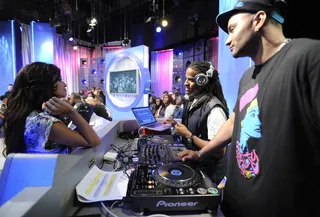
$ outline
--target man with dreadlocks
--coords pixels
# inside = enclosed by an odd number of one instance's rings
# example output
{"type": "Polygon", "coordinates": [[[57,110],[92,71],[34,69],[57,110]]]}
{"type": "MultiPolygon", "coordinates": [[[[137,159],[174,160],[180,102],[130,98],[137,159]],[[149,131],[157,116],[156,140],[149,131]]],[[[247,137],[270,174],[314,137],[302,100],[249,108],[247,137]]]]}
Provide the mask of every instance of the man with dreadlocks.
{"type": "MultiPolygon", "coordinates": [[[[175,124],[175,129],[183,138],[184,143],[188,149],[194,150],[196,151],[201,149],[208,144],[208,143],[215,135],[228,118],[228,110],[226,101],[224,97],[219,79],[218,73],[212,64],[206,61],[197,61],[199,62],[194,62],[189,65],[186,71],[186,80],[184,84],[186,92],[189,98],[185,108],[181,124],[175,124]]],[[[224,157],[225,149],[220,149],[211,155],[204,158],[202,162],[203,170],[211,177],[214,182],[219,183],[225,174],[224,167],[224,157]]]]}

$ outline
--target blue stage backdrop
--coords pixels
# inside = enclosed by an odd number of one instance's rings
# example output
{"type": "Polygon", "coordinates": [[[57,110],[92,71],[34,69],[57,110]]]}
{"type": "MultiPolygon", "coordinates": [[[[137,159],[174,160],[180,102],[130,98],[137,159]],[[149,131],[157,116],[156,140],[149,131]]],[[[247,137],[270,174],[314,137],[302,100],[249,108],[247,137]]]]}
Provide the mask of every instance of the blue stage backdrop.
{"type": "Polygon", "coordinates": [[[31,25],[31,32],[30,30],[31,38],[31,58],[32,62],[37,61],[39,61],[49,63],[54,63],[54,46],[55,32],[55,28],[51,27],[49,23],[43,23],[31,22],[30,27],[31,25]]]}
{"type": "Polygon", "coordinates": [[[15,56],[16,58],[15,40],[14,21],[3,21],[5,22],[0,22],[0,60],[1,58],[0,65],[0,72],[1,76],[0,83],[0,95],[2,95],[7,91],[7,87],[9,83],[13,84],[14,82],[15,77],[16,73],[16,63],[15,56]]]}
{"type": "MultiPolygon", "coordinates": [[[[227,101],[230,113],[232,112],[236,102],[239,84],[241,77],[246,70],[250,67],[252,63],[250,59],[246,57],[247,58],[234,59],[229,48],[225,45],[226,39],[227,41],[228,35],[224,31],[219,28],[218,65],[219,72],[223,90],[225,97],[227,101]]],[[[219,0],[219,13],[232,9],[237,2],[237,0],[219,0]]]]}

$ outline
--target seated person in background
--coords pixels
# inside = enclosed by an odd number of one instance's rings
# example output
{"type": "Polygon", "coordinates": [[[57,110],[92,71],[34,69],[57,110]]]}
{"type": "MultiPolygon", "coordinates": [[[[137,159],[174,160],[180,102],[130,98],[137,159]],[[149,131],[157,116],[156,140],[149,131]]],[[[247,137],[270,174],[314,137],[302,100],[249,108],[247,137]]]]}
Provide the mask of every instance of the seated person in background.
{"type": "Polygon", "coordinates": [[[86,101],[85,100],[87,99],[88,95],[86,94],[82,95],[81,96],[81,101],[85,103],[86,101]]]}
{"type": "Polygon", "coordinates": [[[173,114],[175,109],[175,105],[173,105],[174,102],[171,94],[167,94],[163,96],[163,102],[165,111],[164,118],[167,119],[173,118],[173,114]]]}
{"type": "Polygon", "coordinates": [[[150,95],[149,102],[149,106],[151,110],[153,115],[155,115],[156,111],[156,96],[152,95],[151,97],[150,95]]]}
{"type": "Polygon", "coordinates": [[[3,124],[5,139],[5,148],[3,152],[4,156],[13,153],[67,153],[67,147],[78,147],[76,146],[91,147],[97,146],[101,143],[99,138],[92,128],[70,104],[60,99],[66,96],[66,85],[61,79],[60,69],[57,66],[40,62],[35,62],[23,67],[19,72],[16,78],[12,92],[8,100],[7,107],[3,124]],[[59,115],[66,115],[74,123],[81,134],[69,129],[61,120],[56,117],[59,115]]]}
{"type": "Polygon", "coordinates": [[[178,95],[177,97],[176,95],[175,102],[176,106],[173,114],[173,118],[176,119],[182,119],[183,114],[184,110],[185,99],[184,98],[182,95],[178,95]]]}
{"type": "Polygon", "coordinates": [[[105,106],[106,103],[105,97],[106,99],[106,97],[104,93],[101,89],[102,88],[97,88],[95,92],[95,98],[100,97],[101,97],[102,100],[101,101],[105,106]]]}
{"type": "Polygon", "coordinates": [[[156,110],[155,115],[154,113],[155,118],[163,118],[165,114],[165,111],[162,99],[159,97],[157,97],[156,100],[156,110]]]}
{"type": "Polygon", "coordinates": [[[87,103],[77,103],[75,106],[76,109],[81,116],[86,120],[96,133],[99,137],[101,140],[106,133],[106,127],[110,122],[110,121],[105,119],[105,118],[99,116],[94,113],[94,109],[93,106],[87,103]]]}
{"type": "MultiPolygon", "coordinates": [[[[101,97],[96,97],[94,101],[96,102],[96,105],[104,106],[105,109],[107,113],[109,118],[107,119],[110,121],[112,121],[112,115],[110,111],[106,105],[105,104],[104,102],[103,104],[104,98],[100,96],[101,97]]],[[[95,112],[97,113],[96,110],[95,112]]]]}
{"type": "Polygon", "coordinates": [[[82,103],[82,100],[80,94],[74,93],[73,93],[70,95],[69,102],[72,106],[74,106],[78,103],[82,103]]]}
{"type": "Polygon", "coordinates": [[[106,119],[107,120],[112,121],[111,113],[110,113],[105,105],[101,102],[100,97],[95,98],[91,97],[88,97],[85,101],[94,107],[94,111],[97,115],[106,119]]]}
{"type": "Polygon", "coordinates": [[[11,85],[10,83],[7,88],[8,88],[8,92],[7,90],[4,95],[8,98],[10,95],[12,91],[13,87],[12,83],[11,85]]]}
{"type": "Polygon", "coordinates": [[[2,124],[4,117],[5,110],[7,109],[7,101],[8,99],[6,95],[2,95],[0,98],[0,99],[2,102],[0,106],[0,129],[2,126],[2,124]]]}

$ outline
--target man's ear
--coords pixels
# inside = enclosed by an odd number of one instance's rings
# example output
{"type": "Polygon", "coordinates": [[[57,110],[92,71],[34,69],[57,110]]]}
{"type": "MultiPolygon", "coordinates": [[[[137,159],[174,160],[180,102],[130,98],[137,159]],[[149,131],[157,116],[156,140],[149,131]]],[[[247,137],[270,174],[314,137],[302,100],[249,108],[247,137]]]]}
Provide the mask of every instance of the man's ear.
{"type": "Polygon", "coordinates": [[[255,14],[254,19],[255,27],[255,31],[257,31],[258,32],[267,21],[267,15],[265,11],[259,11],[255,14]]]}

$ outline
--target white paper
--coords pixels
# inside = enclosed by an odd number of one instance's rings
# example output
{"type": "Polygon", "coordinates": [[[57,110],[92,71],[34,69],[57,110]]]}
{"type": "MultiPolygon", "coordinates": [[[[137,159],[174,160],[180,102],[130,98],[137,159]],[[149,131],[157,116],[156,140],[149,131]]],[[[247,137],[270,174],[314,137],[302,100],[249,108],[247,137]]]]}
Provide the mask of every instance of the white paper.
{"type": "Polygon", "coordinates": [[[128,183],[128,178],[122,171],[116,172],[108,172],[101,170],[95,165],[93,167],[87,174],[80,182],[76,187],[77,196],[79,201],[86,203],[101,201],[116,200],[120,200],[126,195],[128,183]]]}

